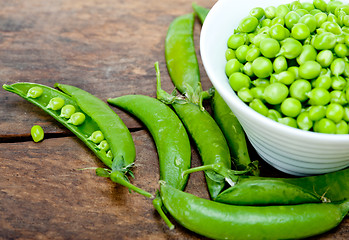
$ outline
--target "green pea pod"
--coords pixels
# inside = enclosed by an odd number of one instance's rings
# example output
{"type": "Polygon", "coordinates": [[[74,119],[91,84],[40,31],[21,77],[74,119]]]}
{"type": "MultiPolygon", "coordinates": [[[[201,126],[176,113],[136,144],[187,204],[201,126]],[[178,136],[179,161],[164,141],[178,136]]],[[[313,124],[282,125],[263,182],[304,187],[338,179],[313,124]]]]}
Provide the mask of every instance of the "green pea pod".
{"type": "MultiPolygon", "coordinates": [[[[245,134],[238,120],[231,110],[216,90],[212,102],[213,116],[223,133],[228,143],[233,162],[238,170],[245,170],[252,165],[249,155],[246,140],[245,134]]],[[[254,166],[252,171],[253,175],[259,175],[259,171],[258,166],[254,166]]]]}
{"type": "MultiPolygon", "coordinates": [[[[79,139],[83,141],[110,170],[106,171],[108,175],[113,181],[125,186],[134,191],[148,197],[153,197],[150,193],[136,187],[129,183],[125,175],[126,173],[130,172],[130,168],[135,160],[135,147],[130,133],[122,121],[114,111],[112,111],[106,103],[87,92],[78,88],[72,86],[60,84],[56,84],[63,92],[57,90],[43,85],[31,83],[17,83],[10,85],[3,85],[3,88],[18,95],[44,110],[47,113],[76,135],[79,139]],[[70,119],[61,116],[61,109],[53,110],[49,103],[52,98],[59,98],[67,105],[72,105],[75,109],[76,120],[72,121],[74,114],[71,115],[70,119]],[[90,136],[97,131],[102,131],[104,136],[110,147],[110,151],[107,152],[98,148],[96,143],[90,140],[90,136]],[[42,89],[44,93],[34,97],[28,93],[34,87],[38,87],[42,89]]],[[[96,173],[101,172],[97,169],[96,173]]]]}
{"type": "Polygon", "coordinates": [[[165,183],[161,183],[160,192],[163,203],[167,210],[177,222],[192,231],[203,236],[215,239],[241,239],[245,240],[250,239],[256,240],[261,239],[296,239],[308,237],[323,233],[337,226],[349,211],[349,201],[337,203],[314,203],[280,206],[240,206],[224,204],[200,198],[191,194],[176,189],[165,183]]]}
{"type": "Polygon", "coordinates": [[[174,19],[170,26],[169,26],[165,41],[165,55],[168,71],[175,86],[181,93],[191,96],[197,91],[201,92],[200,77],[200,72],[195,50],[193,35],[193,31],[195,19],[194,13],[182,15],[174,19]]]}
{"type": "MultiPolygon", "coordinates": [[[[222,131],[227,141],[231,156],[238,170],[245,170],[252,165],[249,155],[244,131],[243,131],[242,127],[236,117],[228,106],[216,90],[211,101],[212,105],[211,103],[214,118],[217,123],[222,131]]],[[[193,8],[202,23],[203,23],[209,11],[210,10],[193,3],[193,8]]],[[[259,171],[258,166],[253,166],[252,175],[259,175],[259,171]]]]}
{"type": "Polygon", "coordinates": [[[295,185],[274,179],[259,181],[261,180],[251,180],[238,182],[235,186],[229,188],[218,195],[215,201],[225,203],[236,205],[282,205],[295,204],[310,203],[321,202],[321,196],[317,196],[311,192],[300,187],[295,185]]]}
{"type": "Polygon", "coordinates": [[[129,112],[138,118],[146,125],[154,139],[157,149],[159,157],[160,173],[160,180],[164,180],[175,188],[183,190],[187,182],[187,177],[182,177],[182,172],[190,168],[191,158],[191,150],[189,138],[185,129],[181,121],[171,108],[157,99],[151,97],[140,95],[127,95],[116,98],[108,99],[108,102],[129,112]]]}
{"type": "MultiPolygon", "coordinates": [[[[232,180],[233,176],[229,176],[228,174],[223,174],[231,170],[231,165],[229,149],[223,134],[209,113],[205,110],[201,110],[199,106],[195,104],[182,99],[178,100],[175,96],[171,96],[161,89],[161,84],[160,73],[158,63],[155,63],[155,67],[157,76],[157,98],[162,101],[168,104],[172,104],[172,106],[195,142],[201,156],[204,167],[209,192],[212,199],[215,199],[225,186],[225,180],[232,180]],[[224,172],[222,175],[216,174],[216,171],[211,171],[217,167],[224,172]]],[[[189,171],[183,171],[184,175],[192,172],[191,170],[189,171]]]]}
{"type": "Polygon", "coordinates": [[[201,23],[203,23],[206,17],[210,10],[211,9],[208,9],[198,5],[199,4],[194,3],[193,2],[192,7],[195,13],[198,17],[201,23]]]}

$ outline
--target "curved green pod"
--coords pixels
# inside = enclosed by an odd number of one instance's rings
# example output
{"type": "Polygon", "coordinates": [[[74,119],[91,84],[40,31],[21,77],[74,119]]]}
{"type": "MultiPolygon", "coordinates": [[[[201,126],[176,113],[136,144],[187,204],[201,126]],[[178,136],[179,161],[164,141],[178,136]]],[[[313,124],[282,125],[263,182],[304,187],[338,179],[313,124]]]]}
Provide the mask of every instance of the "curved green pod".
{"type": "Polygon", "coordinates": [[[182,123],[178,117],[169,106],[154,98],[142,95],[127,95],[107,100],[109,103],[121,108],[134,115],[144,123],[150,132],[155,142],[159,158],[160,180],[163,180],[175,188],[183,190],[187,182],[188,176],[182,176],[182,172],[190,168],[191,162],[191,150],[189,138],[185,129],[182,123]]]}
{"type": "Polygon", "coordinates": [[[183,94],[192,94],[199,88],[201,91],[200,78],[200,72],[198,62],[196,55],[193,37],[193,31],[195,19],[194,12],[189,14],[181,15],[173,20],[169,26],[165,41],[165,58],[169,74],[176,88],[183,94]]]}
{"type": "MultiPolygon", "coordinates": [[[[251,161],[248,150],[245,134],[238,120],[231,110],[216,90],[215,92],[212,101],[211,101],[213,116],[216,122],[219,126],[223,133],[228,143],[229,148],[231,156],[235,165],[236,169],[240,170],[244,170],[250,166],[251,166],[251,161]]],[[[259,175],[259,170],[257,167],[252,171],[253,175],[259,175]]]]}
{"type": "Polygon", "coordinates": [[[176,221],[188,229],[198,234],[214,239],[223,239],[246,240],[251,239],[255,240],[264,239],[296,239],[308,237],[323,233],[337,226],[347,214],[349,209],[349,201],[337,203],[312,203],[293,205],[271,206],[240,206],[224,204],[200,198],[191,194],[176,189],[163,182],[160,187],[161,198],[167,210],[176,221]]]}
{"type": "Polygon", "coordinates": [[[37,106],[43,110],[72,132],[92,150],[96,155],[109,169],[97,169],[96,173],[101,176],[110,177],[112,181],[116,182],[129,188],[147,197],[152,197],[152,194],[136,187],[130,183],[125,175],[130,172],[130,168],[135,160],[135,147],[130,133],[127,128],[119,117],[106,103],[89,93],[76,87],[57,83],[55,86],[61,89],[62,91],[39,84],[29,83],[15,83],[11,85],[3,85],[4,89],[16,94],[37,106]],[[97,143],[91,140],[91,136],[97,131],[101,131],[111,150],[101,149],[97,143]],[[72,115],[67,118],[62,112],[64,106],[68,106],[74,109],[72,115]],[[42,90],[40,94],[31,94],[31,90],[36,88],[42,90]],[[53,107],[51,99],[59,99],[60,104],[53,107]],[[77,115],[77,118],[72,118],[77,115]]]}

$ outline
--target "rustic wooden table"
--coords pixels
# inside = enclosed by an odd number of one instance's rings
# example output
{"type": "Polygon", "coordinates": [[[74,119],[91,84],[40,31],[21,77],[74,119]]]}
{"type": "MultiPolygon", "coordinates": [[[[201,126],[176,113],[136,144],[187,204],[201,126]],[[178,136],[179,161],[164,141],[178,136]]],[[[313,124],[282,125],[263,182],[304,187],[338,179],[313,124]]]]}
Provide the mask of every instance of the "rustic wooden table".
{"type": "MultiPolygon", "coordinates": [[[[204,239],[176,224],[175,230],[170,231],[154,210],[151,201],[122,187],[118,186],[107,179],[96,176],[93,170],[78,170],[82,168],[103,166],[90,150],[81,143],[76,137],[41,110],[17,96],[0,89],[0,239],[182,239],[204,239]],[[45,140],[35,144],[30,137],[30,128],[35,124],[41,125],[46,133],[45,140]]],[[[11,0],[0,0],[0,84],[9,84],[19,81],[35,82],[51,86],[56,82],[74,85],[88,91],[105,101],[109,97],[115,97],[127,94],[143,94],[155,97],[156,91],[154,62],[159,61],[162,74],[163,88],[169,92],[174,88],[167,73],[164,57],[164,41],[168,26],[175,17],[192,11],[191,1],[179,0],[148,1],[138,0],[129,1],[117,0],[59,0],[33,0],[29,1],[11,0]]],[[[131,131],[136,146],[137,156],[134,171],[136,178],[131,182],[154,194],[158,186],[158,159],[154,143],[146,128],[136,119],[117,108],[113,108],[124,121],[131,131]]],[[[196,173],[191,175],[186,191],[208,199],[203,173],[196,173]]],[[[338,228],[313,239],[349,239],[349,219],[345,219],[338,228]]],[[[262,162],[262,174],[272,176],[286,176],[262,162]]],[[[208,89],[211,85],[200,62],[203,88],[208,89]]],[[[199,37],[201,26],[197,20],[195,27],[195,40],[198,52],[199,37]]],[[[211,8],[216,1],[210,0],[198,0],[197,4],[211,8]]],[[[200,160],[197,151],[193,148],[193,166],[200,165],[200,160]]],[[[253,158],[257,158],[251,149],[253,158]]]]}

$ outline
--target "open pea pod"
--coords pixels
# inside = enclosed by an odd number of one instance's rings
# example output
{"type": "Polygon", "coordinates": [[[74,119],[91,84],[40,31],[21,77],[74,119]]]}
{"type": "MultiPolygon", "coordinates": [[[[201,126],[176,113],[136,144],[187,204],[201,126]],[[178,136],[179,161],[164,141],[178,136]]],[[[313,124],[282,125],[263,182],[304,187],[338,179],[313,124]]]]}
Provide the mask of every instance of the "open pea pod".
{"type": "Polygon", "coordinates": [[[128,187],[129,189],[148,197],[153,197],[151,194],[131,184],[125,175],[130,172],[130,168],[133,164],[135,159],[135,147],[130,133],[125,125],[120,118],[108,105],[98,98],[83,90],[73,86],[58,83],[54,85],[63,91],[39,84],[22,82],[24,83],[15,83],[11,85],[3,85],[3,89],[16,94],[42,109],[67,128],[86,144],[109,169],[102,169],[98,168],[96,172],[98,176],[110,177],[112,181],[128,187]]]}

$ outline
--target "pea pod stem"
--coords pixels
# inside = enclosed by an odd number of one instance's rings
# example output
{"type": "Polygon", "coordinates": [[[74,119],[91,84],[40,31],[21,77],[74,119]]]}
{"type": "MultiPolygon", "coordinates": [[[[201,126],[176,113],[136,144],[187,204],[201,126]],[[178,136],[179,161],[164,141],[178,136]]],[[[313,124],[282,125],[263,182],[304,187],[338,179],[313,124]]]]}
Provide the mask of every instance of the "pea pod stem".
{"type": "Polygon", "coordinates": [[[148,198],[153,198],[153,195],[146,191],[137,187],[130,183],[126,177],[122,172],[118,171],[113,171],[110,175],[110,180],[114,182],[124,186],[131,190],[144,196],[148,198]]]}
{"type": "Polygon", "coordinates": [[[162,202],[160,194],[158,193],[154,200],[153,199],[152,203],[154,207],[157,211],[166,224],[169,228],[171,230],[175,228],[175,226],[169,219],[165,213],[163,209],[163,202],[162,202]]]}
{"type": "Polygon", "coordinates": [[[185,176],[192,173],[200,171],[213,171],[222,176],[228,182],[230,186],[234,186],[238,180],[238,175],[246,174],[250,172],[250,170],[239,171],[228,169],[226,167],[219,163],[213,163],[215,164],[206,165],[193,168],[191,168],[182,172],[182,176],[185,176]]]}

